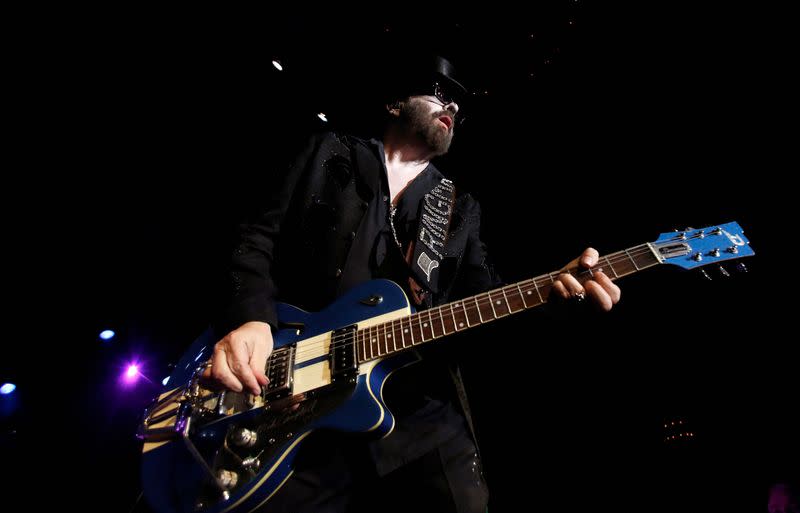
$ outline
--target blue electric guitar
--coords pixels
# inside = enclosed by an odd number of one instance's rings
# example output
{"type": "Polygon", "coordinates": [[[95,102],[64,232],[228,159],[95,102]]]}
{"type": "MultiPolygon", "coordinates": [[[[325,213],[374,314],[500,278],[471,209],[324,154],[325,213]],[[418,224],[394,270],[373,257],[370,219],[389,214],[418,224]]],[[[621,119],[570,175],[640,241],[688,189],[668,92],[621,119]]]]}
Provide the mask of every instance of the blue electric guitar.
{"type": "MultiPolygon", "coordinates": [[[[216,342],[209,331],[198,339],[183,356],[154,404],[145,413],[139,436],[143,440],[142,475],[145,497],[157,512],[247,513],[267,502],[291,475],[293,459],[305,438],[318,429],[386,436],[393,430],[394,418],[382,400],[382,386],[394,371],[417,360],[414,347],[545,303],[558,271],[533,278],[414,314],[404,290],[389,280],[376,280],[360,285],[323,310],[312,314],[285,304],[277,305],[281,328],[274,334],[275,348],[267,363],[266,373],[270,380],[260,395],[229,392],[213,392],[202,387],[198,380],[216,342]]],[[[673,264],[688,269],[755,254],[737,223],[731,223],[702,229],[662,234],[656,241],[601,257],[593,271],[574,269],[567,271],[584,281],[599,269],[613,280],[661,264],[673,264]]]]}

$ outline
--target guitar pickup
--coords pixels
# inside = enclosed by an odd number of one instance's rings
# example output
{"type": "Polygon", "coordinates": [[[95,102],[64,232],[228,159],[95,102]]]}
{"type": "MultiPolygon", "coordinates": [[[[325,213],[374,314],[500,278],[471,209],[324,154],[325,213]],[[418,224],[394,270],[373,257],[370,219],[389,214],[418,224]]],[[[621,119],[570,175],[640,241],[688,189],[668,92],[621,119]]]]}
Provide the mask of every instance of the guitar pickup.
{"type": "Polygon", "coordinates": [[[355,335],[357,327],[355,324],[347,327],[333,331],[330,355],[331,382],[334,383],[338,381],[351,381],[358,376],[358,367],[356,359],[355,346],[355,335]]]}
{"type": "Polygon", "coordinates": [[[274,350],[268,361],[266,374],[269,379],[269,383],[263,388],[262,397],[263,401],[279,399],[287,396],[291,393],[292,385],[293,368],[295,355],[295,345],[284,347],[274,350]]]}

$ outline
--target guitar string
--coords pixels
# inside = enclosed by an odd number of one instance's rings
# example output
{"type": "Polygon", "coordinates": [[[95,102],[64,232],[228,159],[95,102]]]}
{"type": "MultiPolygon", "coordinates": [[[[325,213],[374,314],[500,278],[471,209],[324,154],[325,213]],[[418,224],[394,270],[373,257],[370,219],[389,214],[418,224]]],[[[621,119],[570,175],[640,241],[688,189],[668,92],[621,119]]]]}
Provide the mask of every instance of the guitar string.
{"type": "MultiPolygon", "coordinates": [[[[438,314],[440,325],[444,322],[443,316],[449,316],[445,309],[446,304],[439,307],[432,308],[398,319],[366,328],[357,331],[355,336],[351,333],[331,337],[329,351],[323,350],[327,340],[305,346],[295,354],[296,360],[300,362],[326,355],[340,345],[364,343],[371,355],[367,359],[376,358],[372,349],[372,344],[376,344],[379,357],[389,353],[416,346],[427,341],[454,333],[475,325],[470,325],[459,330],[455,328],[448,333],[443,325],[441,334],[437,335],[433,329],[437,319],[432,318],[434,312],[438,314]],[[401,322],[401,328],[407,326],[403,333],[414,331],[420,332],[422,341],[398,348],[395,342],[398,337],[394,336],[396,322],[401,322]],[[393,338],[392,347],[381,354],[381,350],[388,346],[390,342],[386,338],[393,338]],[[422,330],[429,327],[432,337],[426,338],[422,330]],[[373,339],[367,347],[367,330],[375,330],[368,337],[373,339]],[[423,318],[427,312],[428,320],[423,318]],[[386,337],[381,342],[380,337],[386,337]]],[[[463,303],[469,306],[459,308],[467,318],[470,313],[482,313],[483,307],[491,305],[493,316],[487,321],[483,321],[480,314],[478,324],[482,324],[545,303],[546,299],[532,306],[512,311],[504,292],[517,293],[514,289],[519,288],[529,292],[531,283],[537,289],[552,286],[554,281],[552,277],[566,272],[572,274],[572,270],[558,271],[512,284],[451,303],[450,318],[456,313],[453,309],[457,303],[463,303]],[[502,302],[492,303],[491,293],[505,297],[505,308],[508,313],[497,316],[493,305],[498,304],[502,306],[502,302]]],[[[602,270],[604,261],[615,275],[614,265],[628,260],[634,263],[632,259],[652,252],[649,244],[643,244],[628,249],[600,257],[594,268],[602,270]]],[[[654,248],[675,242],[704,238],[707,235],[699,233],[685,238],[680,236],[651,243],[654,248]]],[[[577,274],[589,274],[587,270],[577,274]]],[[[525,306],[524,296],[521,297],[525,306]]]]}
{"type": "MultiPolygon", "coordinates": [[[[427,309],[405,317],[359,330],[359,333],[365,334],[366,330],[378,330],[387,324],[393,324],[399,322],[411,329],[417,329],[427,328],[426,324],[436,322],[437,319],[431,319],[435,313],[440,323],[442,315],[450,317],[455,313],[452,308],[456,308],[457,304],[464,304],[464,307],[458,306],[459,312],[463,311],[467,314],[471,313],[476,314],[480,305],[481,312],[488,306],[494,308],[495,300],[501,296],[504,292],[514,294],[518,294],[517,288],[527,291],[532,291],[535,289],[542,289],[546,287],[551,287],[555,280],[552,276],[556,276],[562,273],[560,270],[549,274],[512,284],[473,296],[438,307],[427,309]],[[451,313],[446,311],[447,305],[451,305],[451,313]],[[490,294],[496,296],[495,298],[490,298],[490,294]]],[[[304,356],[311,352],[318,352],[327,341],[328,340],[308,345],[296,354],[304,356]]],[[[347,343],[351,343],[352,332],[345,334],[331,337],[331,343],[332,347],[336,346],[338,341],[347,339],[347,343]]],[[[622,259],[609,260],[609,265],[613,266],[612,262],[619,264],[622,261],[629,260],[626,255],[621,255],[622,259]]],[[[649,251],[639,251],[634,254],[634,257],[639,257],[649,251]]],[[[378,331],[381,335],[389,331],[388,326],[382,331],[378,331]]],[[[492,321],[496,318],[493,308],[492,321]]],[[[547,302],[544,298],[540,303],[547,302]]],[[[587,272],[583,272],[579,274],[590,274],[587,272]]],[[[599,262],[597,267],[602,268],[599,262]]],[[[502,300],[498,304],[503,305],[502,300]]],[[[482,315],[478,317],[482,320],[482,315]]],[[[478,323],[483,323],[480,319],[478,323]]],[[[538,292],[537,297],[541,294],[538,292]]]]}
{"type": "MultiPolygon", "coordinates": [[[[547,301],[539,301],[534,305],[528,306],[512,311],[508,299],[509,292],[513,296],[522,291],[530,293],[532,283],[537,289],[537,296],[541,296],[541,290],[551,286],[553,282],[552,276],[561,274],[561,271],[551,273],[545,277],[540,277],[520,282],[451,303],[451,311],[447,312],[447,305],[429,309],[398,319],[359,330],[354,338],[352,333],[331,337],[331,349],[335,349],[338,345],[364,343],[365,347],[362,352],[365,356],[368,349],[371,358],[385,355],[389,353],[418,345],[424,342],[460,331],[467,328],[457,329],[453,323],[453,328],[449,333],[443,325],[439,330],[440,334],[436,334],[436,323],[443,324],[445,317],[453,317],[457,307],[459,314],[463,311],[468,320],[470,314],[479,314],[477,324],[481,324],[527,309],[532,308],[547,301]],[[399,321],[403,333],[421,334],[420,342],[413,341],[398,348],[395,333],[399,321]],[[488,304],[493,310],[484,322],[482,314],[488,304]],[[507,312],[496,315],[495,303],[507,312]],[[504,301],[496,301],[503,294],[504,301]],[[464,303],[466,307],[456,306],[464,303]],[[373,340],[367,342],[367,337],[373,340]]],[[[321,351],[326,341],[309,345],[298,352],[298,360],[305,361],[310,352],[315,354],[312,358],[326,355],[328,351],[321,351]]],[[[604,257],[613,269],[613,263],[629,260],[628,256],[620,253],[620,258],[615,258],[611,255],[604,257]]],[[[637,250],[631,248],[627,253],[634,258],[649,252],[649,248],[637,250]]],[[[597,268],[602,268],[602,261],[597,263],[597,268]]],[[[525,306],[524,295],[521,297],[525,306]]],[[[585,271],[578,274],[589,274],[585,271]]]]}

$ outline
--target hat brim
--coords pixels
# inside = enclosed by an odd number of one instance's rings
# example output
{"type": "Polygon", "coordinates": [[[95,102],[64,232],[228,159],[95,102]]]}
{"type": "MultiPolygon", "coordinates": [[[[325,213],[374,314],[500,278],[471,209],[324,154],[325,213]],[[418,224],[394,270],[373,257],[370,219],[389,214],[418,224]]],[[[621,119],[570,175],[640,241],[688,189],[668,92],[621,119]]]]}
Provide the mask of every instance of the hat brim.
{"type": "Polygon", "coordinates": [[[451,95],[457,99],[463,101],[468,95],[468,91],[466,87],[455,79],[445,75],[436,72],[435,78],[445,85],[451,95]]]}
{"type": "Polygon", "coordinates": [[[463,97],[468,96],[468,90],[461,82],[457,80],[453,65],[446,59],[440,56],[435,56],[433,66],[435,75],[440,78],[444,79],[453,90],[463,97]]]}

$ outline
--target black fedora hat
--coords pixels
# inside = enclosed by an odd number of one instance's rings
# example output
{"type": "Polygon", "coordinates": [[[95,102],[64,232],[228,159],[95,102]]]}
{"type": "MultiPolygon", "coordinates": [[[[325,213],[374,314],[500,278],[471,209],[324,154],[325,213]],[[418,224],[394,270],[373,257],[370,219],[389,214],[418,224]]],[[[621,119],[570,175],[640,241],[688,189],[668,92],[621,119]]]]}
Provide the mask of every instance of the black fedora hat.
{"type": "Polygon", "coordinates": [[[449,60],[440,55],[422,54],[411,53],[400,56],[393,62],[388,63],[391,69],[388,76],[387,95],[387,100],[396,100],[416,95],[427,95],[436,96],[446,103],[450,101],[463,102],[468,95],[469,91],[457,74],[454,66],[449,60]]]}
{"type": "Polygon", "coordinates": [[[454,94],[462,98],[469,94],[467,89],[458,78],[455,68],[451,62],[442,56],[436,55],[429,58],[429,68],[433,70],[433,78],[441,80],[454,94]]]}

